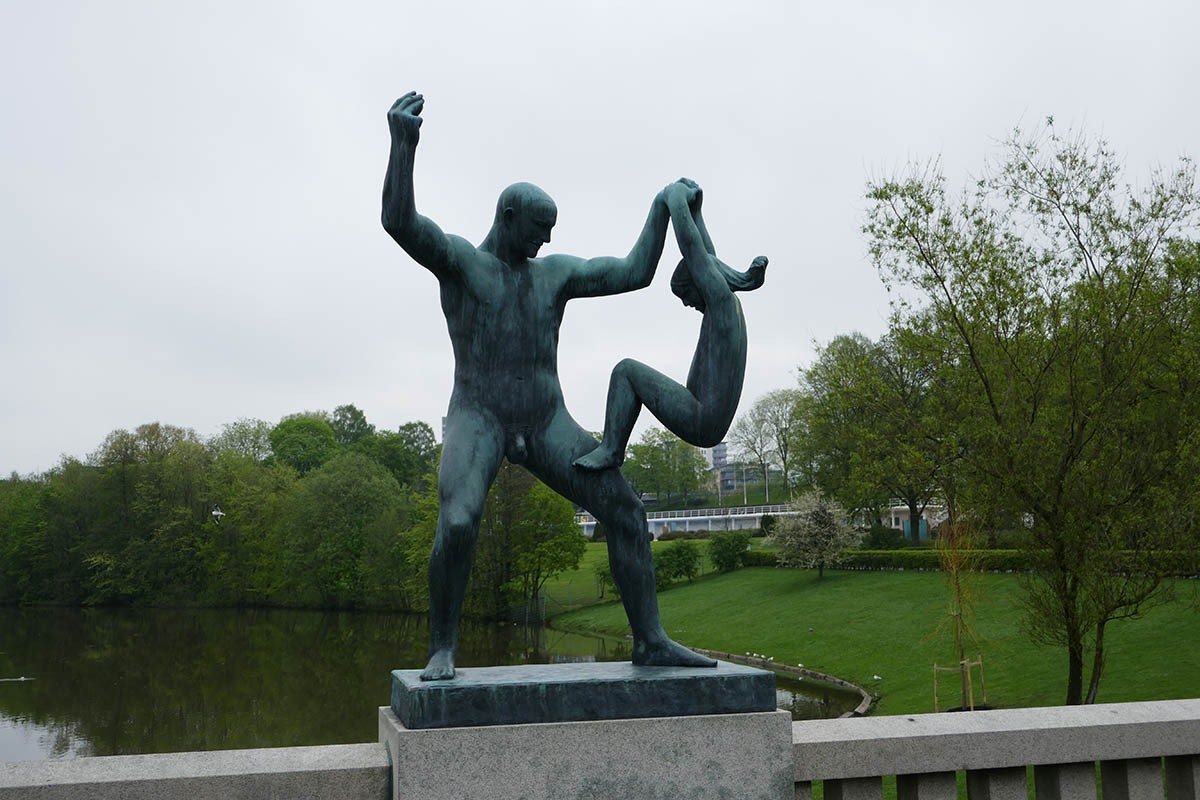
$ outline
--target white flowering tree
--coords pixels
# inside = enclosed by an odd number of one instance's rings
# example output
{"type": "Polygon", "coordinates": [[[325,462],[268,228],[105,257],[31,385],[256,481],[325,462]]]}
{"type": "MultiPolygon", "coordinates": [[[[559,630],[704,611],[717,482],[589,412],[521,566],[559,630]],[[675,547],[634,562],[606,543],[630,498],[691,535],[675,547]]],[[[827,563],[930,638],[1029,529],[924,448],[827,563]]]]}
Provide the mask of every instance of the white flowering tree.
{"type": "Polygon", "coordinates": [[[817,568],[820,579],[826,566],[834,566],[841,562],[844,550],[858,544],[862,534],[846,523],[846,513],[837,503],[811,490],[790,503],[790,510],[796,513],[781,516],[776,525],[773,540],[778,549],[778,562],[785,566],[817,568]]]}

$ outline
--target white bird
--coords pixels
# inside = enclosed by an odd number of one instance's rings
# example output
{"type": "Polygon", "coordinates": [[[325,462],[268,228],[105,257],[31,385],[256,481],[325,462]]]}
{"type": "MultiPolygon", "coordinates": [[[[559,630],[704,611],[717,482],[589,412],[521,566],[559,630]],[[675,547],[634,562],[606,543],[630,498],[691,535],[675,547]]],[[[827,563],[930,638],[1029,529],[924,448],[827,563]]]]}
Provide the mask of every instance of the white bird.
{"type": "Polygon", "coordinates": [[[219,525],[221,521],[221,519],[225,514],[218,505],[214,507],[214,509],[211,513],[215,523],[219,525]]]}
{"type": "Polygon", "coordinates": [[[797,667],[803,668],[804,665],[801,663],[799,663],[798,662],[797,667]]]}
{"type": "Polygon", "coordinates": [[[882,676],[877,675],[873,675],[873,678],[876,680],[882,680],[882,676]]]}

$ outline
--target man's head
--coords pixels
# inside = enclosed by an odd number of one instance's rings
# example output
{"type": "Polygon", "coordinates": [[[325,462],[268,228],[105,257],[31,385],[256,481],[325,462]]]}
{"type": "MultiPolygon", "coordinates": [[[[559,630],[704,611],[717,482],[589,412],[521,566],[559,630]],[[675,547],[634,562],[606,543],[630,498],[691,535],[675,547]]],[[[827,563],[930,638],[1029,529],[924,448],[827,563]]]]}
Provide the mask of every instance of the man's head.
{"type": "Polygon", "coordinates": [[[503,190],[498,200],[493,228],[500,235],[503,250],[521,255],[525,258],[535,258],[542,245],[551,241],[551,230],[556,222],[557,209],[552,199],[541,189],[531,183],[516,183],[503,190]]]}

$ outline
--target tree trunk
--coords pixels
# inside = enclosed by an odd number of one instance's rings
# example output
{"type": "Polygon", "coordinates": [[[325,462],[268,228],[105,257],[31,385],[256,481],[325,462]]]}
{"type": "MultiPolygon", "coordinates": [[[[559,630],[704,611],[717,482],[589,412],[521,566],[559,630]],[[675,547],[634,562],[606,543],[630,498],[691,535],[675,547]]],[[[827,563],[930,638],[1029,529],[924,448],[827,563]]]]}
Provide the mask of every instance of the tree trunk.
{"type": "Polygon", "coordinates": [[[909,502],[908,505],[910,521],[910,530],[911,538],[914,543],[919,541],[921,512],[915,504],[909,502]]]}
{"type": "Polygon", "coordinates": [[[1106,620],[1100,619],[1097,625],[1096,636],[1091,675],[1088,691],[1084,703],[1089,704],[1095,703],[1099,685],[1102,675],[1104,664],[1104,636],[1106,620]]]}
{"type": "Polygon", "coordinates": [[[1067,692],[1065,705],[1078,705],[1082,703],[1082,686],[1083,648],[1082,633],[1073,613],[1064,621],[1067,628],[1068,676],[1067,692]]]}

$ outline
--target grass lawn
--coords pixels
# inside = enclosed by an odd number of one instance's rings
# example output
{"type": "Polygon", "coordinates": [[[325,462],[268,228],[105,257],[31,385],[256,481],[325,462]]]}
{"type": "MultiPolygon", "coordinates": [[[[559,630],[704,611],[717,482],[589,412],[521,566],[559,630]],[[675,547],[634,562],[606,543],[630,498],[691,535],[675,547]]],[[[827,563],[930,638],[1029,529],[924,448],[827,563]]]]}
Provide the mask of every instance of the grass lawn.
{"type": "MultiPolygon", "coordinates": [[[[594,568],[608,565],[607,545],[603,543],[589,543],[577,569],[557,576],[547,581],[543,591],[547,598],[548,614],[555,615],[574,609],[614,600],[610,592],[600,599],[594,568]]],[[[700,554],[700,568],[703,575],[711,573],[713,569],[707,557],[707,540],[693,540],[700,554]]],[[[652,551],[669,546],[670,542],[656,542],[651,543],[652,551]]],[[[760,549],[764,540],[760,538],[751,539],[751,548],[760,549]]]]}
{"type": "MultiPolygon", "coordinates": [[[[775,657],[776,662],[803,665],[852,681],[881,697],[875,714],[927,713],[933,710],[932,665],[956,663],[947,616],[947,594],[941,573],[830,571],[819,581],[815,571],[746,567],[730,574],[712,575],[658,593],[663,623],[671,635],[685,644],[730,652],[756,652],[775,657]]],[[[1110,623],[1107,630],[1107,664],[1097,701],[1104,702],[1200,697],[1200,613],[1191,601],[1199,587],[1185,580],[1179,588],[1180,600],[1152,611],[1141,620],[1110,623]]],[[[973,658],[982,652],[988,703],[995,708],[1062,704],[1065,695],[1066,661],[1064,649],[1030,644],[1019,627],[1021,590],[1014,575],[983,575],[973,628],[979,641],[967,650],[973,658]]],[[[607,602],[555,617],[554,625],[622,636],[629,631],[621,604],[607,602]]],[[[583,584],[590,580],[590,600],[595,603],[595,583],[588,565],[605,559],[603,545],[590,545],[583,569],[573,579],[583,584]]],[[[939,684],[942,709],[958,705],[956,673],[941,673],[939,684]]],[[[976,682],[976,703],[981,702],[976,682]]]]}

